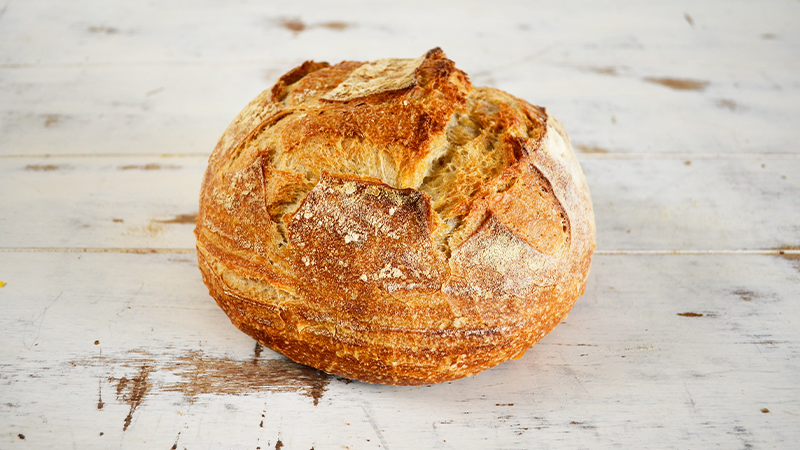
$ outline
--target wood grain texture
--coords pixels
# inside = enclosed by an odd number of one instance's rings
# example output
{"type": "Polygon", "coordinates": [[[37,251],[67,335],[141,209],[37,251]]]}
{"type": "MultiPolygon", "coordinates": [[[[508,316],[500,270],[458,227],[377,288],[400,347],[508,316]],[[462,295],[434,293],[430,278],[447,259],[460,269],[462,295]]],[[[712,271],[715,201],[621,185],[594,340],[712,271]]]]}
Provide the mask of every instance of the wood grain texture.
{"type": "Polygon", "coordinates": [[[66,247],[141,248],[177,248],[190,249],[194,247],[193,229],[198,206],[197,200],[206,158],[171,158],[129,157],[123,158],[23,158],[1,159],[0,191],[16,193],[3,198],[3,216],[0,220],[2,247],[60,248],[66,247]]]}
{"type": "MultiPolygon", "coordinates": [[[[800,159],[755,157],[745,158],[682,159],[664,158],[629,159],[583,158],[581,164],[591,191],[597,223],[597,250],[687,250],[774,249],[800,245],[800,159]]],[[[194,248],[193,217],[197,213],[200,182],[207,157],[129,157],[100,157],[0,158],[0,191],[16,193],[2,198],[4,213],[0,218],[0,248],[154,248],[190,250],[194,248]],[[47,211],[47,220],[42,220],[42,211],[47,211]]]]}
{"type": "Polygon", "coordinates": [[[8,283],[1,295],[11,299],[0,325],[4,331],[1,423],[5,424],[0,441],[11,446],[22,433],[30,446],[51,447],[73,439],[79,448],[106,446],[110,441],[125,448],[149,444],[169,447],[177,439],[181,448],[214,445],[273,448],[278,438],[289,448],[376,448],[382,441],[390,448],[470,448],[477,443],[494,448],[524,448],[534,442],[547,449],[569,445],[589,448],[711,446],[738,447],[788,444],[799,439],[797,423],[800,406],[797,379],[800,338],[795,321],[800,311],[795,300],[800,268],[795,261],[772,256],[597,256],[586,294],[562,325],[522,357],[477,376],[451,383],[415,388],[386,387],[342,380],[293,364],[268,350],[258,348],[226,320],[197,277],[194,255],[46,254],[4,254],[3,274],[8,283]]]}
{"type": "Polygon", "coordinates": [[[798,1],[601,2],[397,2],[172,2],[28,1],[0,0],[0,251],[0,410],[0,448],[52,448],[440,448],[795,448],[800,440],[799,364],[800,224],[800,150],[796,119],[800,110],[798,1]],[[521,359],[457,382],[416,388],[394,388],[345,382],[287,362],[237,331],[208,296],[196,267],[191,221],[207,156],[236,112],[281,74],[307,59],[332,62],[415,56],[440,45],[476,85],[491,85],[546,108],[565,125],[587,176],[597,216],[598,247],[587,290],[567,320],[521,359]],[[754,255],[741,252],[785,248],[785,255],[754,255]]]}
{"type": "Polygon", "coordinates": [[[457,5],[417,2],[378,6],[361,1],[347,8],[311,0],[281,4],[194,2],[186,15],[187,4],[118,2],[113,8],[89,0],[62,5],[43,1],[8,4],[0,21],[0,71],[6,100],[0,107],[0,154],[51,153],[202,153],[211,147],[237,111],[286,71],[307,59],[332,62],[415,56],[438,44],[479,85],[494,86],[535,104],[545,105],[567,127],[577,149],[587,152],[797,153],[793,117],[797,114],[800,96],[795,74],[800,72],[796,49],[800,34],[790,19],[798,14],[797,2],[777,1],[765,6],[750,2],[671,2],[667,5],[574,1],[552,5],[541,2],[499,2],[490,8],[475,1],[457,5]],[[416,8],[424,8],[429,12],[420,18],[416,8]]]}

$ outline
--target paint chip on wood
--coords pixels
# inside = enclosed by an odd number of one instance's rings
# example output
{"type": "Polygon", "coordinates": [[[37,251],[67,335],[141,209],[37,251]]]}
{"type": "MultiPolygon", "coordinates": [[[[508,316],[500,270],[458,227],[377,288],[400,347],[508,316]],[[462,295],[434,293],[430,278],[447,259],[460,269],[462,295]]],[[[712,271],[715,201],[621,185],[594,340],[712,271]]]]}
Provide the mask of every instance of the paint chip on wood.
{"type": "Polygon", "coordinates": [[[688,79],[667,78],[653,77],[648,77],[644,79],[646,81],[657,84],[677,90],[690,90],[701,91],[705,89],[710,83],[707,81],[688,79]]]}
{"type": "Polygon", "coordinates": [[[351,27],[352,25],[348,23],[343,22],[339,22],[333,21],[335,22],[327,22],[319,24],[320,27],[322,27],[335,30],[343,30],[351,27]]]}
{"type": "Polygon", "coordinates": [[[123,171],[128,170],[143,170],[147,171],[154,170],[169,170],[180,169],[180,166],[172,165],[162,165],[154,163],[149,163],[144,165],[130,165],[120,166],[118,169],[123,171]]]}
{"type": "MultiPolygon", "coordinates": [[[[131,419],[146,397],[154,392],[179,392],[192,402],[202,395],[238,395],[262,392],[293,392],[311,398],[316,406],[334,377],[316,369],[295,363],[287,359],[261,359],[263,349],[258,345],[254,358],[242,361],[225,358],[211,357],[200,351],[189,351],[180,355],[155,355],[143,350],[131,351],[130,358],[114,359],[102,355],[79,361],[73,361],[71,365],[114,367],[138,370],[138,375],[133,377],[109,378],[109,382],[116,386],[117,400],[129,405],[131,419]],[[149,374],[167,371],[172,374],[168,382],[152,382],[149,374]]],[[[131,424],[126,417],[125,429],[131,424]]]]}
{"type": "Polygon", "coordinates": [[[180,377],[180,381],[163,386],[162,390],[182,392],[186,397],[195,398],[204,394],[240,394],[265,391],[288,392],[297,392],[313,399],[314,406],[318,404],[329,384],[331,376],[315,369],[282,359],[271,359],[263,361],[237,361],[226,358],[212,358],[204,355],[200,352],[190,352],[172,361],[165,369],[175,372],[180,377]]]}
{"type": "Polygon", "coordinates": [[[117,400],[128,404],[130,408],[128,413],[123,422],[123,431],[127,430],[131,423],[135,412],[141,405],[151,388],[151,383],[147,380],[154,368],[151,361],[145,361],[141,366],[137,375],[130,379],[124,376],[117,381],[117,385],[116,392],[117,400]]]}
{"type": "Polygon", "coordinates": [[[354,24],[340,21],[331,21],[314,24],[307,24],[299,18],[283,18],[278,20],[278,24],[283,28],[293,32],[295,35],[307,30],[315,28],[323,28],[336,31],[342,31],[354,26],[354,24]]]}
{"type": "Polygon", "coordinates": [[[598,74],[614,76],[618,75],[617,69],[614,67],[590,67],[589,70],[598,74]]]}
{"type": "Polygon", "coordinates": [[[194,225],[196,222],[196,213],[192,214],[181,214],[177,215],[170,219],[160,220],[156,220],[156,222],[168,224],[190,224],[194,225]]]}
{"type": "Polygon", "coordinates": [[[306,29],[306,25],[299,19],[293,18],[295,19],[282,19],[280,23],[281,26],[286,29],[292,31],[296,33],[300,33],[306,29]]]}

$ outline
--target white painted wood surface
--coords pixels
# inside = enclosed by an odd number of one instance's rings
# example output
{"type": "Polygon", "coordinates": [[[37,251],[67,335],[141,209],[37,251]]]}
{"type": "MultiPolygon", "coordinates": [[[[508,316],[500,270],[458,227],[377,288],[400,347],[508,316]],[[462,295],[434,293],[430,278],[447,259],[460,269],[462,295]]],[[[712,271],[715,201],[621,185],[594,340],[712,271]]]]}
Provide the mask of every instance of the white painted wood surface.
{"type": "Polygon", "coordinates": [[[572,448],[797,448],[800,443],[800,135],[796,122],[800,112],[800,2],[488,2],[277,2],[237,1],[133,2],[0,0],[0,281],[0,448],[259,448],[263,449],[572,448]],[[466,380],[419,388],[374,386],[331,377],[286,361],[236,330],[208,295],[196,267],[191,223],[206,157],[235,113],[281,74],[305,59],[330,60],[415,56],[438,45],[478,84],[489,84],[546,107],[565,124],[588,179],[597,215],[598,247],[587,290],[566,321],[523,357],[466,380]]]}
{"type": "MultiPolygon", "coordinates": [[[[591,189],[596,215],[598,249],[603,250],[678,250],[775,249],[796,244],[800,233],[800,157],[800,156],[697,159],[679,158],[584,158],[581,163],[591,189]]],[[[208,156],[160,157],[121,157],[68,157],[26,157],[0,158],[0,191],[16,193],[4,200],[4,213],[0,220],[0,235],[7,248],[162,248],[190,250],[194,248],[193,218],[198,209],[199,186],[208,156]]]]}

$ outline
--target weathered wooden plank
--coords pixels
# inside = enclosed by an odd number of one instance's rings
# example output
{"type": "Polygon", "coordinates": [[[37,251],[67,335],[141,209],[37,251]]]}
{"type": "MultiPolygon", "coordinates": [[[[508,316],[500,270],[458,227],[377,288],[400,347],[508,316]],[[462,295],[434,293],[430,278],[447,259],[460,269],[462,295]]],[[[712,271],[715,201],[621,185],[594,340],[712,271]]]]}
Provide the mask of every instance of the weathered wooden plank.
{"type": "Polygon", "coordinates": [[[4,100],[0,106],[0,155],[138,154],[143,155],[178,154],[209,154],[225,128],[239,111],[262,90],[267,88],[279,75],[291,67],[260,64],[197,66],[162,66],[141,65],[85,69],[81,67],[0,69],[0,75],[4,82],[0,87],[0,95],[4,100]]]}
{"type": "Polygon", "coordinates": [[[800,153],[793,119],[800,108],[796,47],[800,34],[790,19],[799,13],[796,2],[772,2],[768,8],[753,2],[713,2],[659,5],[644,3],[624,7],[581,1],[558,5],[502,2],[488,9],[480,3],[372,5],[364,1],[344,10],[334,3],[296,2],[289,4],[196,2],[186,15],[186,5],[119,3],[113,9],[95,0],[62,5],[39,2],[16,3],[5,6],[0,29],[0,154],[141,153],[201,153],[211,146],[235,113],[286,70],[307,59],[332,61],[415,56],[438,44],[480,85],[496,86],[532,102],[547,106],[567,127],[577,148],[585,152],[752,153],[800,153]]]}
{"type": "MultiPolygon", "coordinates": [[[[800,246],[800,159],[667,159],[584,159],[581,163],[588,180],[595,208],[598,250],[722,250],[786,248],[800,246]]],[[[5,158],[0,160],[0,203],[4,211],[0,218],[0,248],[48,248],[79,247],[102,248],[157,248],[190,249],[194,248],[193,217],[196,212],[200,182],[206,163],[206,157],[5,158]],[[48,220],[42,220],[44,210],[48,220]]]]}
{"type": "Polygon", "coordinates": [[[595,209],[599,249],[708,249],[714,250],[782,248],[797,246],[800,240],[800,159],[752,159],[709,159],[583,160],[581,164],[587,176],[595,209]]]}
{"type": "Polygon", "coordinates": [[[0,217],[0,240],[2,247],[24,247],[187,248],[194,248],[193,229],[198,206],[200,184],[207,157],[161,158],[153,157],[101,158],[20,158],[0,159],[0,188],[3,213],[0,217]]]}
{"type": "MultiPolygon", "coordinates": [[[[137,154],[195,154],[208,152],[236,113],[298,61],[269,60],[249,63],[211,63],[207,65],[147,65],[88,67],[0,68],[0,97],[0,155],[137,154]]],[[[687,153],[704,155],[750,153],[800,153],[793,119],[800,111],[800,88],[786,78],[776,85],[765,82],[761,73],[751,73],[732,80],[735,67],[703,75],[710,84],[702,89],[676,89],[645,80],[652,75],[670,75],[667,70],[615,69],[608,73],[553,61],[506,71],[502,79],[487,78],[492,69],[473,69],[475,84],[496,86],[533,103],[544,105],[565,124],[577,151],[591,155],[609,153],[687,153]]],[[[778,68],[770,73],[798,72],[800,67],[778,68]]],[[[322,55],[322,60],[339,61],[322,55]]],[[[355,52],[350,59],[361,57],[355,52]]],[[[418,50],[407,50],[408,56],[418,50]]]]}
{"type": "Polygon", "coordinates": [[[772,2],[768,7],[743,0],[735,1],[674,2],[656,5],[646,2],[630,2],[623,7],[612,1],[596,2],[585,0],[556,3],[500,0],[489,7],[476,0],[454,3],[413,2],[379,5],[364,0],[348,2],[347,9],[337,2],[300,1],[289,3],[221,3],[208,0],[189,2],[157,3],[119,2],[112,7],[98,0],[83,0],[65,4],[41,1],[10,4],[3,9],[3,27],[0,31],[2,65],[122,63],[139,62],[198,62],[272,58],[295,59],[297,48],[323,56],[338,47],[335,57],[346,58],[349,50],[361,47],[372,58],[386,57],[386,52],[408,47],[403,38],[412,38],[414,45],[428,46],[427,41],[458,44],[475,55],[528,56],[519,49],[497,44],[512,42],[560,43],[559,54],[579,60],[604,63],[610,60],[633,60],[626,65],[650,64],[684,66],[688,63],[703,66],[726,65],[748,70],[735,55],[751,54],[754,63],[778,62],[793,51],[791,41],[800,36],[793,20],[798,4],[788,0],[772,2]],[[736,45],[737,52],[720,51],[736,45]],[[374,39],[367,42],[358,40],[364,35],[374,39]]]}
{"type": "Polygon", "coordinates": [[[191,255],[165,255],[4,253],[0,273],[8,284],[0,290],[4,313],[0,318],[0,367],[2,391],[0,442],[7,446],[24,442],[40,448],[74,444],[77,448],[140,447],[233,447],[290,448],[471,448],[477,445],[494,448],[665,448],[706,447],[789,448],[800,439],[800,304],[795,301],[800,283],[800,261],[772,256],[598,256],[594,262],[587,291],[565,322],[523,357],[469,379],[427,387],[385,387],[341,380],[291,364],[238,332],[208,296],[191,255]]]}

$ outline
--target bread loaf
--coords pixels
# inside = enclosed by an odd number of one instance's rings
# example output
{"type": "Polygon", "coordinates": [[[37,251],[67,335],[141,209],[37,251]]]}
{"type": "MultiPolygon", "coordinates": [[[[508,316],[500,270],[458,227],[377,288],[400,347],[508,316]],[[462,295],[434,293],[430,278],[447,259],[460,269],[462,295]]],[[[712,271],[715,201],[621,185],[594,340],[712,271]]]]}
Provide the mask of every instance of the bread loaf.
{"type": "Polygon", "coordinates": [[[587,184],[562,126],[543,109],[496,89],[475,86],[437,47],[418,59],[384,59],[371,62],[305,63],[282,76],[272,88],[260,94],[232,121],[212,153],[202,184],[196,233],[199,267],[211,295],[238,328],[266,346],[298,362],[344,377],[381,384],[414,385],[442,382],[476,374],[509,359],[519,357],[563,320],[584,290],[594,248],[594,219],[587,184]]]}

